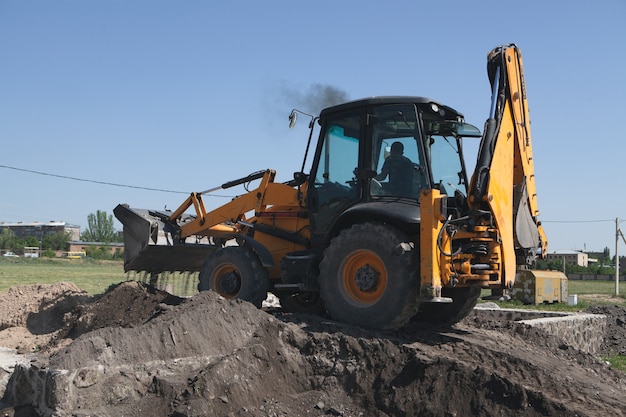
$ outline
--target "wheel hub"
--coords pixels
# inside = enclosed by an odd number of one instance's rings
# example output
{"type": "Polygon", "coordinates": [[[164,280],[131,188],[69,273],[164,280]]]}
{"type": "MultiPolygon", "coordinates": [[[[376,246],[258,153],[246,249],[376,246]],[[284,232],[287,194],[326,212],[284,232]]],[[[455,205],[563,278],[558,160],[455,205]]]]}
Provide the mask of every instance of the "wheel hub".
{"type": "Polygon", "coordinates": [[[226,293],[232,294],[237,292],[239,285],[239,278],[237,274],[233,271],[226,273],[219,278],[219,287],[226,293]]]}
{"type": "Polygon", "coordinates": [[[368,264],[359,268],[354,276],[355,282],[360,291],[369,291],[374,289],[378,283],[378,279],[380,274],[373,268],[368,264]]]}

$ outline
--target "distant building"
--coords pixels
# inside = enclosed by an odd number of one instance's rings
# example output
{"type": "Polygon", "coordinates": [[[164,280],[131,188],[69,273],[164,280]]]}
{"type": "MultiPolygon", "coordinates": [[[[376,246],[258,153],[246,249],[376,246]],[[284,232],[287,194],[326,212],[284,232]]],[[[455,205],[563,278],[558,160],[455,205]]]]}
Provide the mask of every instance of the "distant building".
{"type": "Polygon", "coordinates": [[[14,233],[18,238],[23,239],[30,237],[35,237],[39,242],[44,236],[70,232],[70,240],[76,240],[80,239],[80,226],[68,224],[62,221],[51,221],[47,223],[37,222],[28,223],[26,222],[16,222],[12,223],[8,222],[0,222],[0,233],[7,229],[14,233]]]}
{"type": "Polygon", "coordinates": [[[124,244],[122,243],[110,242],[112,243],[95,242],[69,241],[69,252],[87,252],[89,248],[108,247],[112,256],[117,254],[119,255],[123,253],[124,249],[124,244]]]}
{"type": "Polygon", "coordinates": [[[549,261],[558,261],[563,262],[567,265],[576,265],[586,267],[588,267],[590,262],[592,263],[596,261],[594,258],[590,259],[587,253],[576,251],[556,251],[547,254],[546,259],[549,261]]]}

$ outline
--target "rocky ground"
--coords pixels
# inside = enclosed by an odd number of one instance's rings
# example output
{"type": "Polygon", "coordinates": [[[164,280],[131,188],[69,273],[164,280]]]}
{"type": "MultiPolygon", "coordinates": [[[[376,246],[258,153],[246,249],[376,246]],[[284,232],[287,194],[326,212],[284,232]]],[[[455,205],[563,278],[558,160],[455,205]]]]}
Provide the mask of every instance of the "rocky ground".
{"type": "Polygon", "coordinates": [[[284,313],[278,308],[257,309],[245,302],[228,301],[208,291],[185,300],[137,282],[124,282],[98,297],[89,297],[70,283],[19,287],[0,295],[0,346],[19,350],[22,365],[4,368],[6,391],[0,402],[0,416],[170,416],[174,417],[227,416],[568,416],[626,416],[626,375],[609,367],[599,356],[626,352],[626,309],[617,306],[597,307],[590,312],[607,315],[607,331],[600,351],[595,356],[581,352],[537,330],[521,332],[508,322],[489,322],[474,314],[451,328],[441,329],[413,323],[396,332],[379,333],[339,324],[317,317],[284,313]]]}

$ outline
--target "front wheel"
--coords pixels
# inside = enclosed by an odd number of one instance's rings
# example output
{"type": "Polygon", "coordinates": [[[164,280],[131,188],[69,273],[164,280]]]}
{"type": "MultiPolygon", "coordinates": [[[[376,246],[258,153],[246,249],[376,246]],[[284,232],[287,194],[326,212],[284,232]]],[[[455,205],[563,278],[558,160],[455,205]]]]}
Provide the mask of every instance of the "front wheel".
{"type": "Polygon", "coordinates": [[[320,267],[320,276],[319,280],[322,298],[329,314],[334,320],[372,329],[394,329],[404,325],[418,309],[419,275],[418,253],[409,241],[408,237],[394,227],[377,223],[365,223],[355,225],[343,231],[333,240],[325,251],[320,267]]]}
{"type": "Polygon", "coordinates": [[[261,307],[262,301],[266,299],[269,282],[267,270],[262,265],[257,255],[249,248],[245,246],[228,246],[214,252],[204,263],[199,274],[198,291],[213,290],[228,299],[238,298],[250,302],[256,306],[261,307]]]}

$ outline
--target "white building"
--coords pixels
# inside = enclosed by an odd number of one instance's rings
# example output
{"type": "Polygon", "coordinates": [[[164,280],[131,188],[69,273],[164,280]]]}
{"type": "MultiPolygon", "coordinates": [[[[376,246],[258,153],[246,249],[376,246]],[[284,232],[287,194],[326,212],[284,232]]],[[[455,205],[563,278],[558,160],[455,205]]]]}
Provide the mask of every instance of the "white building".
{"type": "Polygon", "coordinates": [[[589,262],[593,262],[595,260],[589,258],[588,254],[578,251],[569,251],[562,250],[556,251],[547,254],[546,259],[549,261],[558,261],[563,262],[567,265],[576,265],[585,267],[589,267],[589,262]]]}
{"type": "Polygon", "coordinates": [[[34,237],[40,241],[44,236],[57,233],[64,233],[69,232],[70,236],[70,240],[80,240],[80,226],[69,224],[63,221],[51,221],[46,223],[42,222],[0,222],[0,234],[3,230],[7,229],[14,233],[19,239],[25,239],[28,237],[34,237]]]}

